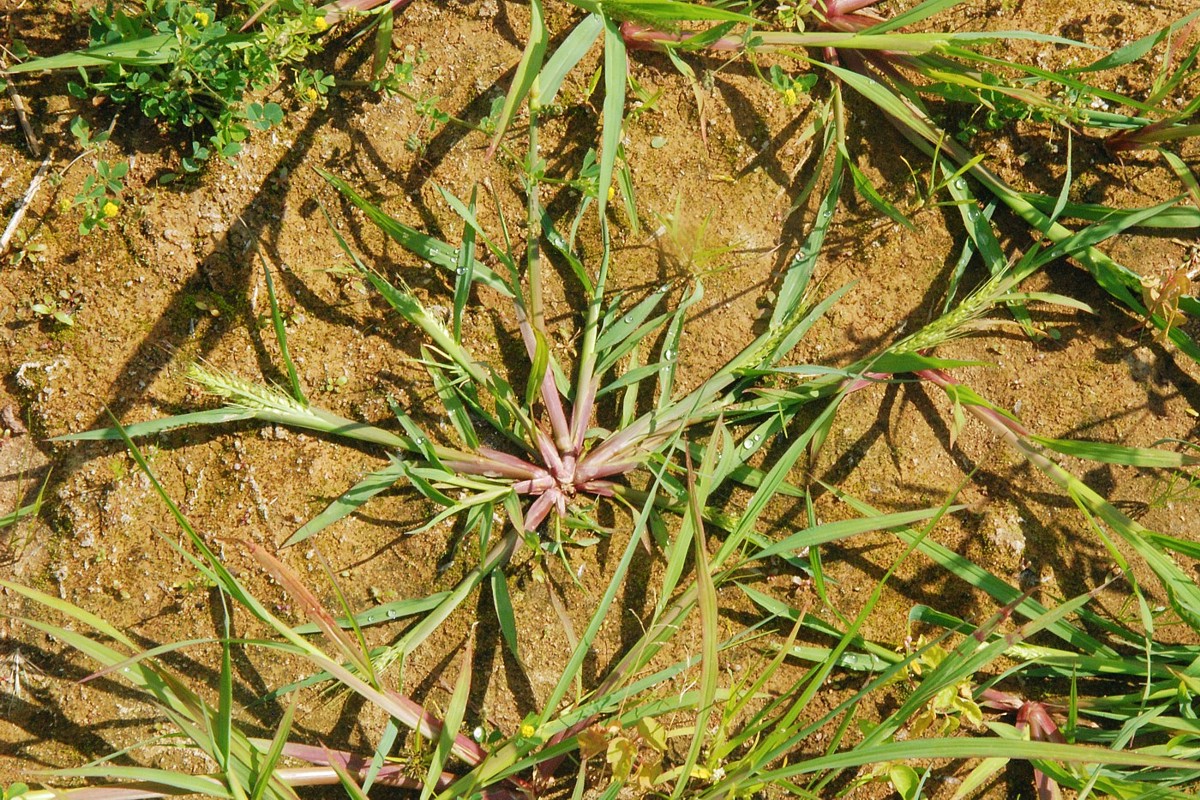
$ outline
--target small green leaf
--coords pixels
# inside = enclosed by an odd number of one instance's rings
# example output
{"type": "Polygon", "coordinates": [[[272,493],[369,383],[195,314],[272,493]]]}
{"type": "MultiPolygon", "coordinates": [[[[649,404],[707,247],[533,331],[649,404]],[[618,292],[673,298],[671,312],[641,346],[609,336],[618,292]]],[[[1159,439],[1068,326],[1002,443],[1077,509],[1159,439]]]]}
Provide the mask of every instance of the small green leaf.
{"type": "Polygon", "coordinates": [[[521,658],[518,647],[518,637],[514,610],[508,588],[505,574],[500,570],[496,570],[491,573],[490,580],[494,603],[501,631],[510,650],[520,664],[521,658]]]}
{"type": "Polygon", "coordinates": [[[903,800],[918,800],[921,781],[915,770],[911,767],[901,764],[894,764],[888,767],[888,780],[903,800]]]}

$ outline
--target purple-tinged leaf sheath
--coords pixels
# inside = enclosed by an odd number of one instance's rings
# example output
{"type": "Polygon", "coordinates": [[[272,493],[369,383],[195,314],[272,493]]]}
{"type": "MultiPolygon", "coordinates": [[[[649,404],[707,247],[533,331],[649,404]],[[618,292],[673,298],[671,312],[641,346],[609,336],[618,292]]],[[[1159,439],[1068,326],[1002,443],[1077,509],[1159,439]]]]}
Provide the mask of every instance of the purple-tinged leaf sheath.
{"type": "Polygon", "coordinates": [[[442,459],[443,466],[457,473],[479,475],[487,477],[504,477],[519,480],[529,480],[550,475],[545,469],[510,454],[481,446],[475,455],[468,459],[442,459]]]}
{"type": "Polygon", "coordinates": [[[571,424],[571,448],[573,453],[577,458],[582,452],[584,441],[592,415],[599,383],[597,378],[593,377],[581,382],[582,388],[579,395],[575,399],[571,424]]]}
{"type": "MultiPolygon", "coordinates": [[[[556,445],[562,452],[569,452],[571,436],[564,408],[553,377],[552,371],[547,367],[541,379],[540,394],[549,418],[556,445]]],[[[518,325],[531,364],[536,363],[537,347],[537,336],[524,311],[519,303],[514,303],[518,319],[518,325]]]]}
{"type": "Polygon", "coordinates": [[[601,461],[594,459],[585,458],[583,462],[575,469],[576,486],[586,485],[598,479],[626,473],[640,466],[642,462],[637,460],[611,461],[601,461]]]}
{"type": "Polygon", "coordinates": [[[546,518],[551,510],[558,506],[560,502],[565,503],[561,492],[556,485],[538,496],[536,500],[532,503],[526,512],[523,526],[526,531],[535,531],[546,518]]]}

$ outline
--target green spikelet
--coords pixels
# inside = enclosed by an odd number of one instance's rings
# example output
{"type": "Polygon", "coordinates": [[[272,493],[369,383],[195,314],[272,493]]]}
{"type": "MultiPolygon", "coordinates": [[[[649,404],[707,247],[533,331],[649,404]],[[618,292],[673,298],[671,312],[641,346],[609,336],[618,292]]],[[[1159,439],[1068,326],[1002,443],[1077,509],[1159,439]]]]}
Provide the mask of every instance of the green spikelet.
{"type": "Polygon", "coordinates": [[[954,309],[896,344],[891,350],[896,353],[916,353],[928,350],[966,334],[976,327],[976,322],[1003,298],[1017,281],[1011,273],[1002,273],[993,277],[969,295],[954,309]]]}
{"type": "Polygon", "coordinates": [[[193,364],[188,368],[187,377],[210,393],[226,400],[228,403],[254,411],[285,415],[308,415],[308,409],[287,394],[263,385],[254,384],[230,374],[212,370],[193,364]]]}
{"type": "Polygon", "coordinates": [[[371,425],[350,420],[319,408],[304,405],[286,393],[275,388],[249,382],[235,376],[193,364],[188,371],[188,378],[209,392],[226,400],[230,406],[251,411],[256,419],[278,424],[338,435],[410,451],[415,447],[410,439],[371,425]]]}

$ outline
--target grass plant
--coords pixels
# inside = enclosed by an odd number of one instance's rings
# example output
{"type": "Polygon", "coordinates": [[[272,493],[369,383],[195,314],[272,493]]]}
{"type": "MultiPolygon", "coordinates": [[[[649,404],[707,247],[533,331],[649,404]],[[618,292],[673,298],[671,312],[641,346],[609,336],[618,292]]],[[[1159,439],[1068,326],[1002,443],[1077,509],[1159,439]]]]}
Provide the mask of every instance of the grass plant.
{"type": "MultiPolygon", "coordinates": [[[[694,81],[696,72],[685,60],[689,54],[708,53],[734,58],[785,60],[828,80],[823,91],[813,90],[811,121],[802,136],[813,142],[811,156],[800,165],[810,174],[795,204],[802,205],[820,183],[823,163],[840,178],[845,170],[861,198],[900,224],[910,225],[905,214],[854,163],[846,136],[846,88],[874,106],[931,159],[930,187],[953,183],[967,192],[966,177],[974,178],[990,197],[986,205],[965,194],[954,199],[989,215],[998,202],[1031,227],[1035,239],[1065,240],[1074,233],[1062,220],[1105,221],[1116,229],[1129,226],[1183,228],[1200,227],[1200,188],[1188,164],[1164,144],[1194,137],[1195,86],[1200,40],[1189,41],[1200,11],[1190,12],[1165,28],[1082,65],[1054,70],[994,55],[993,45],[1021,41],[1089,50],[1086,44],[1034,31],[906,31],[915,26],[936,26],[937,16],[963,4],[961,0],[926,0],[889,19],[874,8],[878,2],[800,2],[771,6],[724,4],[704,6],[678,2],[573,3],[589,13],[549,56],[541,3],[534,0],[529,44],[519,65],[492,146],[496,147],[522,100],[534,106],[551,103],[564,79],[598,41],[603,41],[605,98],[602,125],[600,189],[606,193],[621,151],[620,138],[625,111],[626,51],[653,48],[664,51],[683,75],[694,81]],[[1181,182],[1184,191],[1175,200],[1150,209],[1126,209],[1070,201],[1068,189],[1071,182],[1070,142],[1077,134],[1102,138],[1112,152],[1142,148],[1156,151],[1181,182]],[[1013,126],[1019,122],[1050,125],[1069,142],[1063,190],[1057,197],[1015,188],[987,165],[987,153],[973,153],[969,145],[979,132],[1013,126]],[[1158,49],[1164,64],[1148,95],[1141,99],[1111,91],[1098,76],[1126,66],[1158,49]],[[964,115],[970,123],[953,123],[964,115]]],[[[1168,309],[1143,300],[1143,276],[1090,246],[1072,254],[1103,288],[1195,360],[1200,360],[1200,349],[1179,324],[1180,315],[1200,312],[1195,299],[1184,291],[1168,309]]],[[[783,81],[777,63],[768,81],[786,94],[789,105],[812,81],[783,81]]]]}
{"type": "MultiPolygon", "coordinates": [[[[441,508],[421,530],[452,517],[479,542],[479,563],[448,593],[362,610],[325,608],[300,578],[259,544],[241,544],[284,588],[334,648],[326,652],[274,616],[238,582],[178,515],[198,553],[197,568],[281,640],[272,646],[302,656],[329,679],[387,711],[391,720],[373,753],[321,754],[281,733],[272,752],[319,761],[351,788],[381,779],[421,782],[427,795],[508,797],[547,792],[560,786],[563,758],[578,754],[577,792],[596,785],[588,760],[604,753],[609,795],[633,785],[675,796],[732,796],[777,786],[811,797],[849,769],[905,785],[914,775],[885,765],[916,758],[981,758],[977,780],[1004,759],[1033,759],[1045,784],[1115,786],[1174,781],[1196,769],[1189,745],[1129,749],[1025,738],[996,722],[991,739],[940,735],[901,741],[896,734],[921,717],[982,716],[982,708],[1021,709],[1019,697],[996,687],[996,665],[1036,633],[1047,631],[1101,659],[1120,660],[1118,648],[1093,637],[1075,621],[1096,592],[1048,608],[927,540],[936,521],[953,506],[884,514],[846,496],[861,517],[826,524],[811,523],[775,541],[758,528],[768,502],[779,494],[809,497],[787,481],[797,461],[824,440],[844,395],[907,374],[949,392],[957,407],[995,427],[1094,516],[1112,525],[1162,582],[1180,619],[1196,625],[1200,590],[1163,550],[1176,542],[1138,527],[1040,453],[1044,447],[1103,461],[1180,469],[1196,462],[1190,455],[1037,439],[948,375],[966,363],[929,355],[939,344],[992,326],[987,314],[1014,301],[1073,301],[1019,292],[1019,283],[1048,262],[1112,235],[1101,222],[1010,267],[997,264],[996,275],[925,328],[863,361],[842,367],[780,363],[845,290],[813,303],[808,285],[831,214],[821,215],[788,271],[768,330],[690,393],[674,393],[675,363],[686,310],[699,299],[699,284],[671,311],[662,310],[667,290],[636,301],[607,301],[604,290],[610,255],[606,240],[591,272],[541,210],[536,169],[526,173],[528,241],[518,254],[506,235],[494,240],[478,222],[477,203],[443,195],[464,221],[463,237],[456,247],[393,220],[332,174],[326,178],[392,238],[453,277],[454,306],[445,323],[430,313],[407,288],[353,261],[400,317],[428,337],[420,356],[459,442],[436,442],[404,409],[394,408],[399,432],[339,417],[309,403],[294,367],[272,282],[267,287],[290,393],[196,366],[190,376],[228,402],[227,407],[63,438],[79,440],[145,436],[182,425],[251,418],[383,446],[389,463],[357,484],[284,543],[302,542],[401,480],[441,508]],[[598,531],[591,508],[608,498],[626,508],[629,535],[609,584],[542,711],[485,749],[381,682],[387,666],[411,653],[487,580],[493,591],[498,625],[519,657],[521,632],[505,587],[505,568],[520,545],[560,552],[576,533],[598,531]],[[838,628],[808,620],[747,586],[749,597],[796,626],[771,663],[800,653],[817,661],[783,694],[765,693],[763,682],[723,689],[716,666],[722,651],[750,644],[755,628],[723,640],[718,633],[717,588],[754,579],[757,565],[779,558],[806,572],[820,568],[802,554],[862,532],[893,529],[908,545],[990,592],[1003,609],[955,645],[943,638],[902,653],[859,635],[889,580],[885,576],[861,611],[838,628]],[[658,605],[644,635],[593,688],[580,686],[576,678],[647,535],[659,540],[665,565],[658,605]],[[485,285],[511,301],[530,369],[505,372],[473,355],[459,333],[472,283],[485,285]],[[550,345],[540,271],[547,242],[587,292],[573,383],[550,345]],[[856,705],[907,678],[917,687],[894,714],[846,748],[856,705]],[[865,689],[815,721],[803,709],[837,669],[877,671],[865,689]],[[402,727],[437,743],[429,765],[383,772],[402,727]],[[394,618],[400,607],[423,615],[399,639],[384,647],[368,648],[361,627],[394,618]],[[696,656],[663,666],[657,656],[694,619],[702,634],[696,656]],[[659,718],[687,714],[691,741],[678,758],[667,758],[659,718]],[[752,492],[736,513],[709,504],[714,492],[734,481],[752,492]],[[805,627],[837,640],[831,648],[796,650],[791,642],[805,627]],[[825,755],[796,752],[810,736],[830,725],[837,731],[825,755]],[[784,453],[761,470],[750,459],[787,430],[784,453]],[[698,670],[694,690],[662,694],[663,682],[698,670]],[[508,274],[493,272],[475,254],[483,246],[508,274]],[[596,404],[607,403],[612,430],[597,426],[596,404]],[[662,330],[659,348],[643,353],[641,342],[662,330]],[[497,446],[485,445],[477,423],[490,425],[497,446]],[[700,734],[716,721],[723,734],[715,743],[700,734]],[[1015,631],[999,632],[1014,615],[1025,619],[1015,631]],[[803,426],[800,413],[814,406],[820,411],[803,426]],[[719,546],[705,534],[723,530],[719,546]],[[925,521],[919,533],[903,527],[925,521]]],[[[209,792],[226,797],[267,778],[251,769],[262,748],[248,737],[225,732],[220,740],[191,739],[227,769],[200,779],[209,792]]],[[[980,252],[998,253],[990,226],[961,206],[980,252]]],[[[108,668],[142,656],[102,652],[78,637],[71,642],[108,668]]],[[[119,779],[134,776],[103,765],[68,774],[119,779]]],[[[459,683],[446,720],[461,722],[466,689],[459,683]]],[[[192,714],[232,726],[230,710],[203,711],[192,714]]],[[[179,776],[137,773],[144,780],[169,785],[179,776]]],[[[840,189],[834,182],[821,201],[832,212],[840,189]]],[[[538,165],[535,116],[527,165],[538,165]]],[[[55,601],[51,607],[78,620],[83,612],[55,601]]],[[[1105,635],[1131,638],[1108,625],[1105,635]]]]}

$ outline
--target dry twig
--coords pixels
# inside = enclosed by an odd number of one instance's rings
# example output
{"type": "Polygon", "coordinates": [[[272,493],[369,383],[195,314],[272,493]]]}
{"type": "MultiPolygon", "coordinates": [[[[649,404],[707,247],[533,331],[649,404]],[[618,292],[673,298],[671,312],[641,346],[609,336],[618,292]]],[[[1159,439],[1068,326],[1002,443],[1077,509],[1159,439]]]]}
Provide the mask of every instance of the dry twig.
{"type": "Polygon", "coordinates": [[[50,164],[50,157],[47,156],[40,165],[23,197],[19,200],[8,225],[0,239],[0,256],[4,255],[8,250],[12,239],[32,201],[44,180],[50,164]]]}

